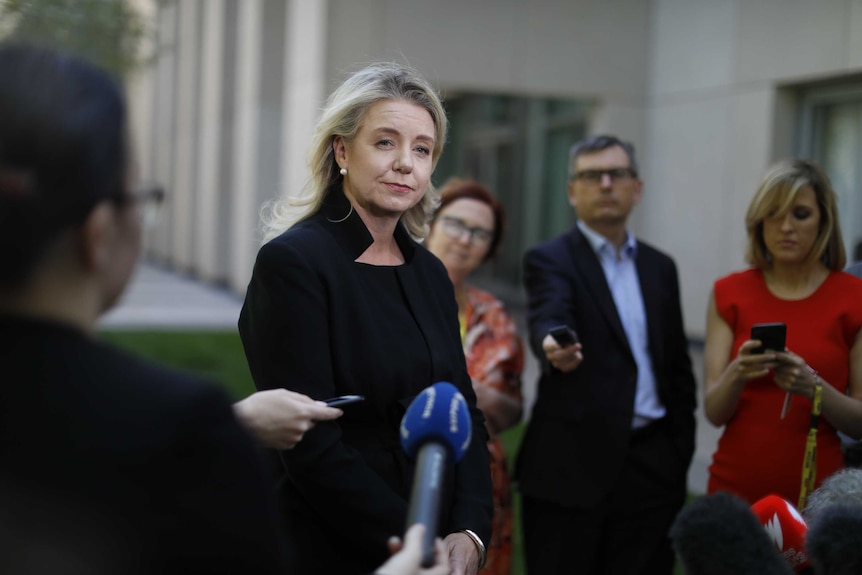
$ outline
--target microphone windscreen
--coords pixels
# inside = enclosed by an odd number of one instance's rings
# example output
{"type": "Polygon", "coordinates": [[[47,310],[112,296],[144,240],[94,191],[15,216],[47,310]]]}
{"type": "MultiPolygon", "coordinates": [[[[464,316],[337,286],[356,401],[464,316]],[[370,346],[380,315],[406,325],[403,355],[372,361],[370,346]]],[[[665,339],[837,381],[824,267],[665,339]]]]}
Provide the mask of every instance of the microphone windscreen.
{"type": "Polygon", "coordinates": [[[787,563],[797,572],[809,566],[809,561],[805,547],[805,539],[807,532],[807,526],[802,516],[792,504],[777,495],[768,495],[753,504],[751,508],[760,521],[772,541],[787,563]]]}
{"type": "Polygon", "coordinates": [[[409,456],[415,457],[422,445],[428,442],[437,442],[443,444],[449,452],[453,461],[457,462],[462,458],[469,445],[471,437],[471,422],[468,407],[463,396],[454,385],[448,382],[438,382],[423,390],[411,403],[402,419],[400,429],[402,447],[409,456]]]}

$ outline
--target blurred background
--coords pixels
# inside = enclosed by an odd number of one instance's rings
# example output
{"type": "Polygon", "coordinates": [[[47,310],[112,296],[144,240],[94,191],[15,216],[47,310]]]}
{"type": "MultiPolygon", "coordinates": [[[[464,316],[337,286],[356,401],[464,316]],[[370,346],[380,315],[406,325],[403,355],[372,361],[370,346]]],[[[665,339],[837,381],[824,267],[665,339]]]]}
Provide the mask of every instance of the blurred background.
{"type": "Polygon", "coordinates": [[[862,237],[862,2],[856,0],[360,0],[136,0],[128,4],[145,17],[152,31],[141,51],[151,58],[129,80],[142,178],[163,184],[171,199],[148,251],[157,262],[243,293],[259,243],[258,224],[261,204],[282,194],[298,194],[306,181],[306,149],[323,97],[349,73],[366,62],[383,59],[410,63],[440,88],[453,130],[433,180],[438,183],[455,174],[488,183],[512,214],[506,242],[498,260],[484,271],[483,282],[511,304],[522,302],[521,255],[526,248],[569,227],[574,219],[565,198],[567,151],[572,142],[587,134],[610,132],[636,143],[646,194],[632,221],[635,233],[675,256],[680,269],[686,327],[693,339],[703,336],[707,298],[714,279],[743,265],[744,211],[765,168],[777,159],[791,155],[809,156],[825,166],[841,196],[842,227],[850,250],[862,237]]]}
{"type": "Polygon", "coordinates": [[[569,227],[574,217],[565,200],[567,151],[572,142],[587,134],[610,132],[635,142],[646,193],[631,222],[636,234],[674,255],[680,268],[686,328],[695,341],[703,336],[707,297],[714,279],[743,265],[744,211],[762,172],[775,160],[792,155],[811,157],[825,166],[840,195],[842,224],[850,253],[862,235],[862,0],[435,0],[0,0],[0,29],[6,36],[52,38],[115,68],[124,77],[133,111],[132,132],[141,180],[165,187],[169,200],[158,227],[150,232],[148,260],[242,295],[260,242],[258,227],[261,205],[282,195],[300,193],[306,180],[306,148],[323,99],[348,73],[369,62],[383,59],[409,63],[430,79],[444,95],[452,130],[433,180],[438,183],[453,175],[476,178],[492,187],[511,213],[505,245],[498,259],[482,271],[480,282],[514,306],[522,302],[521,255],[526,248],[569,227]]]}
{"type": "MultiPolygon", "coordinates": [[[[790,156],[810,157],[825,166],[840,197],[841,223],[849,254],[862,239],[862,0],[367,0],[0,0],[0,37],[60,44],[112,69],[125,84],[132,112],[131,132],[141,182],[164,187],[168,199],[157,225],[147,233],[145,263],[123,305],[104,319],[104,337],[175,365],[206,373],[241,397],[253,389],[236,332],[237,314],[260,242],[259,217],[266,201],[300,193],[307,179],[306,148],[325,95],[352,71],[373,60],[394,60],[414,66],[442,92],[451,125],[450,137],[433,179],[437,184],[454,175],[479,179],[493,190],[509,210],[509,228],[500,255],[480,272],[476,283],[502,297],[523,329],[522,254],[527,248],[570,227],[575,217],[566,200],[567,154],[570,144],[588,134],[610,132],[635,143],[645,194],[631,221],[635,234],[671,254],[679,265],[685,321],[699,378],[707,298],[715,279],[744,265],[744,212],[762,173],[775,160],[790,156]]],[[[702,422],[689,486],[699,493],[718,431],[702,422]]],[[[535,377],[535,361],[530,355],[523,381],[528,400],[535,377]]],[[[518,427],[506,436],[513,452],[520,437],[518,427]]]]}

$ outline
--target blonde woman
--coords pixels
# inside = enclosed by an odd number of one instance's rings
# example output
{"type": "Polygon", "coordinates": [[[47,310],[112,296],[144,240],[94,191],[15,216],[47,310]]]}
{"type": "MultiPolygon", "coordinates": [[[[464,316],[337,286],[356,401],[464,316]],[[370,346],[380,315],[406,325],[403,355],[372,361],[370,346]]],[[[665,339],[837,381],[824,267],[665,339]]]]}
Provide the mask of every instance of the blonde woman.
{"type": "Polygon", "coordinates": [[[843,466],[838,430],[858,439],[862,431],[862,280],[841,271],[845,264],[845,253],[839,225],[835,193],[822,169],[808,160],[784,160],[769,170],[750,203],[746,217],[748,237],[747,259],[752,267],[717,280],[709,302],[705,354],[705,412],[715,426],[725,426],[710,468],[708,492],[732,491],[752,503],[769,494],[777,494],[795,504],[804,501],[805,493],[843,466]],[[777,322],[786,323],[786,350],[754,352],[761,342],[750,337],[753,324],[777,322]],[[813,486],[802,480],[809,426],[816,424],[816,465],[809,470],[815,481],[813,486]],[[822,417],[811,417],[815,398],[821,406],[822,417]]]}
{"type": "Polygon", "coordinates": [[[363,402],[345,407],[341,419],[317,423],[292,450],[280,452],[286,473],[283,484],[284,514],[300,561],[296,573],[369,573],[388,556],[387,538],[403,532],[414,465],[400,447],[399,424],[407,406],[422,389],[440,380],[452,381],[466,397],[473,415],[473,440],[463,460],[447,469],[445,497],[440,524],[452,574],[474,574],[484,560],[484,546],[490,534],[491,498],[484,420],[476,405],[458,334],[457,305],[444,266],[413,239],[421,236],[438,195],[429,181],[446,138],[446,118],[439,98],[427,82],[412,70],[395,64],[370,65],[349,77],[328,99],[311,145],[312,182],[308,197],[286,201],[269,224],[271,238],[259,252],[238,325],[251,371],[258,390],[287,387],[318,400],[349,393],[366,397],[363,402]]]}

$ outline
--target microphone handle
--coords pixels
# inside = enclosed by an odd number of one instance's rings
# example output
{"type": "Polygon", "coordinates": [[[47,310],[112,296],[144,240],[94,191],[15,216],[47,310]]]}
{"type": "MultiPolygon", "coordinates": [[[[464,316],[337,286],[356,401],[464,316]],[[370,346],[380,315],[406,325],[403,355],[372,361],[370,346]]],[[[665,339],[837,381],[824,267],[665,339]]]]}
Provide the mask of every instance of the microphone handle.
{"type": "Polygon", "coordinates": [[[447,460],[447,450],[441,443],[430,442],[419,447],[407,519],[407,528],[416,523],[420,523],[426,526],[422,544],[422,567],[431,567],[434,563],[434,544],[437,533],[445,472],[447,460]]]}

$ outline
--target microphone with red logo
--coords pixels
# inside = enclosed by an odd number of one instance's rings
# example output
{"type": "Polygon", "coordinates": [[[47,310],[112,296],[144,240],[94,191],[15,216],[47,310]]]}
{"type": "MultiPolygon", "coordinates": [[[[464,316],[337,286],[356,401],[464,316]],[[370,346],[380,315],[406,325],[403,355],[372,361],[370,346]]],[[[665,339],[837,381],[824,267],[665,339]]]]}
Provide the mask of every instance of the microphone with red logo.
{"type": "Polygon", "coordinates": [[[416,523],[425,525],[422,552],[422,567],[431,567],[434,562],[434,543],[437,532],[446,466],[461,460],[469,445],[472,431],[468,408],[464,397],[452,383],[439,382],[423,390],[410,405],[402,419],[400,429],[402,447],[408,455],[417,459],[407,519],[407,528],[416,523]]]}
{"type": "Polygon", "coordinates": [[[752,504],[751,508],[760,521],[775,546],[789,566],[798,572],[808,567],[810,563],[805,546],[805,539],[808,528],[802,516],[792,504],[777,495],[769,495],[752,504]]]}

